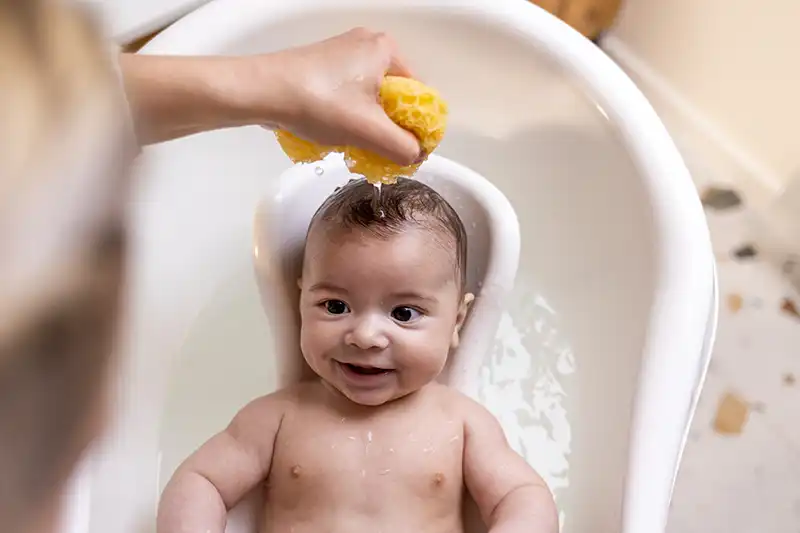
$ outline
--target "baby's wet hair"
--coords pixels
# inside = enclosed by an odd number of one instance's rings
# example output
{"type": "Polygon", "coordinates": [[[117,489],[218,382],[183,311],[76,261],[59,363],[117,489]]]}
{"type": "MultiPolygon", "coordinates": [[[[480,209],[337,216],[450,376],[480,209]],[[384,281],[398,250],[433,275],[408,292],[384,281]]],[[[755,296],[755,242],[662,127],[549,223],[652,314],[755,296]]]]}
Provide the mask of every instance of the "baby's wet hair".
{"type": "Polygon", "coordinates": [[[395,184],[382,186],[378,197],[375,186],[362,178],[350,180],[346,185],[336,189],[323,203],[314,215],[309,226],[309,233],[316,224],[323,223],[342,229],[365,229],[379,238],[388,238],[398,234],[411,225],[434,232],[443,238],[443,244],[454,249],[457,274],[462,290],[466,289],[467,235],[463,223],[453,207],[433,188],[415,179],[399,178],[395,184]]]}

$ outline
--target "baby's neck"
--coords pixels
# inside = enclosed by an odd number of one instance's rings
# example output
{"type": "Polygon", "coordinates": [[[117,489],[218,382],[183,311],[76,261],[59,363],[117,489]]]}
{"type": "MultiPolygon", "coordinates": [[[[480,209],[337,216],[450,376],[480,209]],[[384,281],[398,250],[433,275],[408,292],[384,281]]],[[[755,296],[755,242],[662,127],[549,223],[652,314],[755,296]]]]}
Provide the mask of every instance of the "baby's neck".
{"type": "Polygon", "coordinates": [[[377,412],[390,409],[402,408],[419,400],[427,391],[431,386],[431,384],[427,384],[420,389],[400,397],[378,405],[366,405],[355,402],[346,396],[333,386],[321,378],[317,378],[322,387],[326,396],[326,400],[330,401],[331,405],[347,416],[358,416],[373,415],[377,412]]]}

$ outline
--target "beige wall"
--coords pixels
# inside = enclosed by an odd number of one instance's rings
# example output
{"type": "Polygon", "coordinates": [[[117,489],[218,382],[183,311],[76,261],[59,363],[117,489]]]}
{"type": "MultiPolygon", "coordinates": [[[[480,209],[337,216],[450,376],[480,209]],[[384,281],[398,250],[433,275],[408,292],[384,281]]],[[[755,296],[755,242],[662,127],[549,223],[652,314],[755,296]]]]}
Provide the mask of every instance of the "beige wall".
{"type": "Polygon", "coordinates": [[[737,145],[745,150],[784,184],[800,175],[800,0],[628,0],[613,33],[633,53],[653,69],[676,91],[737,145]]]}

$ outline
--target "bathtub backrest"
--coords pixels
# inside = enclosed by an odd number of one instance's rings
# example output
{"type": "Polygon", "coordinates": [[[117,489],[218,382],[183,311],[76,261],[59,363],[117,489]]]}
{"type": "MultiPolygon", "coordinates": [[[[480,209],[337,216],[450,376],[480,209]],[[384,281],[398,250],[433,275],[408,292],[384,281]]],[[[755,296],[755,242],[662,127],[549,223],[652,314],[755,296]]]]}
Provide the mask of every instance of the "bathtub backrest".
{"type": "MultiPolygon", "coordinates": [[[[440,380],[470,395],[476,392],[478,368],[493,340],[505,297],[512,288],[518,265],[520,246],[519,226],[515,212],[506,197],[485,178],[458,164],[438,156],[432,156],[421,167],[415,177],[438,191],[454,208],[462,219],[468,235],[467,289],[477,296],[462,331],[462,344],[451,358],[440,380]]],[[[275,188],[261,201],[256,215],[254,233],[254,249],[257,280],[265,310],[277,344],[279,384],[285,385],[306,377],[308,372],[299,350],[298,279],[300,273],[304,241],[311,218],[321,204],[335,189],[353,178],[339,156],[333,155],[315,165],[295,165],[282,175],[275,188]]]]}

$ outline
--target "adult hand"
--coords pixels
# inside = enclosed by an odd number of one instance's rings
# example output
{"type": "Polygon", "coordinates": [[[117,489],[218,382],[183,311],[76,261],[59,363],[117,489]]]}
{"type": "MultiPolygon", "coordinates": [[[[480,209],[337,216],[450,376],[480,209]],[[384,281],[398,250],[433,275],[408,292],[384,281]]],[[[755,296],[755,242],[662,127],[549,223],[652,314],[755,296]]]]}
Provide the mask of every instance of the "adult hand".
{"type": "MultiPolygon", "coordinates": [[[[283,51],[271,56],[258,57],[254,60],[257,70],[259,60],[272,71],[277,63],[290,98],[286,101],[284,122],[280,126],[302,137],[326,145],[352,145],[367,149],[402,164],[410,164],[420,156],[420,146],[414,135],[393,123],[378,103],[378,91],[385,75],[411,76],[410,71],[399,56],[394,41],[385,34],[358,28],[329,39],[309,45],[283,51]]],[[[269,76],[264,76],[264,83],[269,83],[269,76]]]]}
{"type": "Polygon", "coordinates": [[[415,136],[391,122],[378,102],[378,91],[385,75],[409,76],[410,72],[398,55],[395,43],[385,34],[358,28],[323,41],[270,54],[234,57],[208,57],[124,55],[121,62],[128,96],[141,141],[145,143],[157,142],[212,129],[253,124],[284,128],[301,137],[326,145],[353,145],[370,150],[403,165],[413,163],[420,157],[420,146],[415,136]]]}

